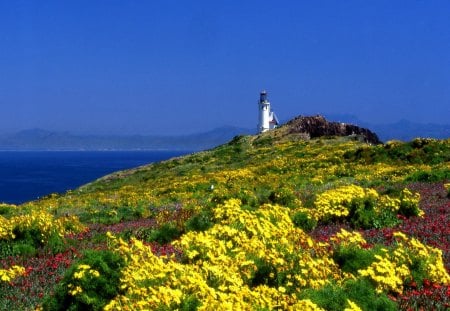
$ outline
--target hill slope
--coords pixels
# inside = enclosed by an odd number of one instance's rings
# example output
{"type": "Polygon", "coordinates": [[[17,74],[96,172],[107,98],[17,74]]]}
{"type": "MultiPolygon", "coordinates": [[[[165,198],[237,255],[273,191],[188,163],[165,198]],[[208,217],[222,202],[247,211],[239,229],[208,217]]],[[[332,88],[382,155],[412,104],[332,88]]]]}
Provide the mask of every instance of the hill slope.
{"type": "Polygon", "coordinates": [[[280,309],[340,310],[354,303],[364,310],[391,310],[396,307],[405,310],[411,307],[435,308],[436,299],[443,310],[448,302],[450,256],[448,236],[450,204],[444,185],[450,177],[450,140],[418,139],[408,143],[394,142],[376,145],[367,144],[354,135],[304,140],[304,132],[298,133],[287,126],[255,136],[238,136],[228,143],[206,151],[109,175],[64,195],[55,195],[17,207],[2,206],[0,210],[4,218],[0,241],[1,254],[16,255],[14,262],[24,266],[35,265],[25,276],[17,276],[16,283],[34,284],[26,290],[0,282],[0,305],[9,305],[16,309],[32,308],[41,301],[37,298],[12,300],[7,297],[32,297],[36,286],[45,294],[55,291],[55,295],[43,304],[48,309],[58,306],[63,309],[96,305],[116,310],[125,305],[132,309],[178,309],[192,310],[213,307],[220,310],[226,302],[234,309],[280,309]],[[37,265],[41,260],[55,262],[57,273],[44,282],[38,277],[48,272],[45,264],[37,265]],[[42,255],[32,261],[28,260],[31,248],[42,255]],[[67,270],[62,283],[57,279],[67,270]],[[63,262],[73,265],[68,271],[63,262]],[[380,274],[383,266],[389,268],[380,274]],[[102,289],[108,284],[108,291],[102,289]]]}

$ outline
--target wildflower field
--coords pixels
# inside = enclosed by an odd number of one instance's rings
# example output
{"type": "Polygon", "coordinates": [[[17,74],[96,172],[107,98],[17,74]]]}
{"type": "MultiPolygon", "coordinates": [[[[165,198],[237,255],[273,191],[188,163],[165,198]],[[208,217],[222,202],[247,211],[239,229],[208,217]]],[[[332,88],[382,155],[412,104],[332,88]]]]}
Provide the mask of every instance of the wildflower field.
{"type": "Polygon", "coordinates": [[[53,194],[40,200],[17,206],[0,204],[0,310],[449,310],[450,304],[450,140],[416,139],[410,142],[393,141],[374,146],[361,142],[355,137],[326,138],[303,140],[281,128],[261,135],[236,137],[229,143],[210,150],[113,174],[64,194],[53,194]]]}

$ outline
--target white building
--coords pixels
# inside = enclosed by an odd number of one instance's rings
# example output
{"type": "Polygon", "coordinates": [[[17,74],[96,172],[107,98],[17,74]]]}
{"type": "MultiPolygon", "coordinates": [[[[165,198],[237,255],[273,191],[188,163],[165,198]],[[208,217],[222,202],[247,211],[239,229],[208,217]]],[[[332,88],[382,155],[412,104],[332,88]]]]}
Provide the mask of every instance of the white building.
{"type": "Polygon", "coordinates": [[[267,98],[267,92],[265,91],[261,91],[260,94],[260,98],[258,104],[259,112],[259,116],[258,133],[262,133],[269,130],[276,128],[279,124],[278,118],[275,114],[271,109],[270,103],[267,98]]]}

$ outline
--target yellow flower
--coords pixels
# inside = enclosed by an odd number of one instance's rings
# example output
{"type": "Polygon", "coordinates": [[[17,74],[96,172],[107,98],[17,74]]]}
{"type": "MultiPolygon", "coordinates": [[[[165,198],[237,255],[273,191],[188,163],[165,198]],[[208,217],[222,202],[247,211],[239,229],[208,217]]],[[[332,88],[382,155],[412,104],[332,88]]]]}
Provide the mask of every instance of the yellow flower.
{"type": "Polygon", "coordinates": [[[355,303],[348,299],[347,298],[347,302],[349,306],[350,307],[347,307],[343,310],[346,311],[362,311],[362,309],[355,303]]]}

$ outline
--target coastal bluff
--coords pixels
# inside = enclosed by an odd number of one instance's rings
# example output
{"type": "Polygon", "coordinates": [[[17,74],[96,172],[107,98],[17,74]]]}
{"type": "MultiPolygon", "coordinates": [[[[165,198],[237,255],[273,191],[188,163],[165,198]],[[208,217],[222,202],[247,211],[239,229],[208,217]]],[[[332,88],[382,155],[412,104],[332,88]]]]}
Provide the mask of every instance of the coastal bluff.
{"type": "Polygon", "coordinates": [[[286,134],[298,134],[307,139],[329,136],[329,137],[336,136],[354,136],[367,143],[376,144],[380,144],[382,143],[375,133],[368,129],[351,124],[327,121],[324,117],[320,115],[314,116],[298,116],[281,126],[284,128],[286,134]]]}

